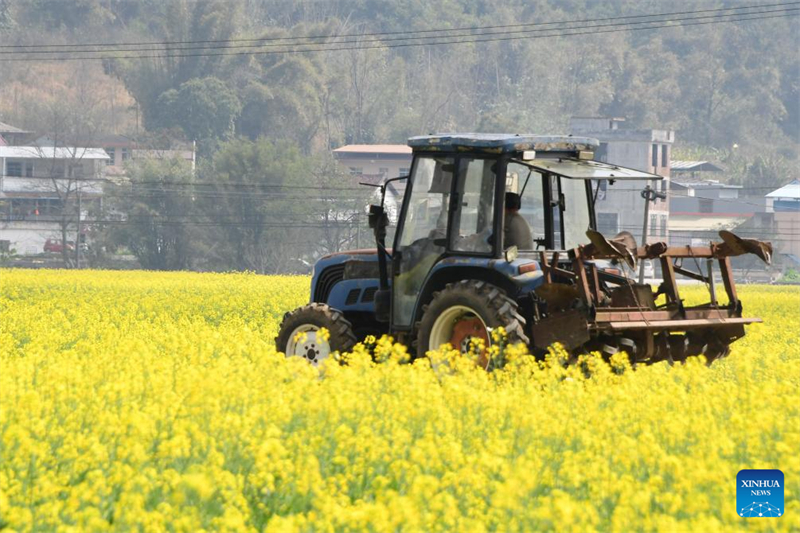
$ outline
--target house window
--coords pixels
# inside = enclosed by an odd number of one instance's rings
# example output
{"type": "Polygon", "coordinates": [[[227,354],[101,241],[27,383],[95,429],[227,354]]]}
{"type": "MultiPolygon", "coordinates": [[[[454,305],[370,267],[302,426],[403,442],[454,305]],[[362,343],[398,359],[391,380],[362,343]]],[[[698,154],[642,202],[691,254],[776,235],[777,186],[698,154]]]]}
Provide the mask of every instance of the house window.
{"type": "Polygon", "coordinates": [[[114,166],[115,164],[115,155],[116,151],[115,148],[106,148],[105,150],[108,155],[110,159],[106,160],[106,165],[109,166],[114,166]]]}
{"type": "Polygon", "coordinates": [[[666,215],[662,215],[661,220],[660,236],[662,237],[666,237],[667,235],[668,220],[668,216],[666,215]]]}
{"type": "Polygon", "coordinates": [[[384,167],[380,167],[382,168],[379,168],[379,175],[380,175],[384,177],[388,176],[389,173],[389,169],[384,167]]]}
{"type": "Polygon", "coordinates": [[[361,167],[349,167],[349,171],[351,176],[359,176],[363,174],[363,168],[361,167]]]}
{"type": "Polygon", "coordinates": [[[651,213],[649,222],[650,226],[648,233],[648,235],[657,235],[658,233],[658,216],[651,213]]]}
{"type": "Polygon", "coordinates": [[[668,145],[663,145],[662,148],[661,166],[664,168],[668,168],[669,164],[669,149],[668,145]]]}
{"type": "Polygon", "coordinates": [[[399,176],[408,176],[410,172],[410,168],[406,167],[403,167],[399,169],[399,176]]]}
{"type": "Polygon", "coordinates": [[[25,164],[25,176],[28,177],[33,177],[34,175],[34,165],[32,161],[27,161],[25,164]]]}
{"type": "Polygon", "coordinates": [[[19,177],[23,177],[23,163],[20,161],[6,161],[6,176],[19,177]]]}
{"type": "Polygon", "coordinates": [[[601,213],[597,213],[597,225],[598,231],[608,236],[616,235],[619,231],[619,213],[601,213]]]}
{"type": "Polygon", "coordinates": [[[660,145],[654,144],[653,144],[651,148],[651,166],[655,168],[658,167],[658,146],[660,145]]]}
{"type": "Polygon", "coordinates": [[[69,164],[69,177],[75,179],[79,179],[83,177],[84,173],[84,168],[83,164],[77,163],[79,164],[69,164]]]}
{"type": "Polygon", "coordinates": [[[129,152],[127,148],[122,148],[121,153],[121,158],[123,162],[129,159],[129,152]]]}

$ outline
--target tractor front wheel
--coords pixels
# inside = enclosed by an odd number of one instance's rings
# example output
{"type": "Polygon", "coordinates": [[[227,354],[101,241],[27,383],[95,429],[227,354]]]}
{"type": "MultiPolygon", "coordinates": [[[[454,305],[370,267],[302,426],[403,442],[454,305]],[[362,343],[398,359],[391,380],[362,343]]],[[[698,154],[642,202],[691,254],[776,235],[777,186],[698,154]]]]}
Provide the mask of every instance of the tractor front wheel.
{"type": "Polygon", "coordinates": [[[285,314],[278,335],[275,340],[277,349],[282,352],[288,357],[294,356],[303,357],[316,366],[329,357],[332,352],[345,352],[351,350],[357,341],[350,322],[345,319],[341,312],[325,304],[317,303],[312,303],[285,314]],[[326,336],[320,332],[323,328],[328,331],[326,336]]]}
{"type": "MultiPolygon", "coordinates": [[[[528,344],[529,340],[524,331],[526,322],[519,312],[516,302],[508,297],[503,290],[486,282],[474,280],[464,280],[449,284],[443,290],[435,292],[430,303],[424,306],[422,319],[416,325],[416,344],[418,357],[424,357],[428,351],[437,349],[443,344],[449,344],[462,353],[468,352],[472,339],[483,340],[485,347],[492,344],[491,331],[502,326],[506,330],[508,344],[522,342],[528,344]]],[[[489,364],[482,356],[480,364],[489,364]]]]}

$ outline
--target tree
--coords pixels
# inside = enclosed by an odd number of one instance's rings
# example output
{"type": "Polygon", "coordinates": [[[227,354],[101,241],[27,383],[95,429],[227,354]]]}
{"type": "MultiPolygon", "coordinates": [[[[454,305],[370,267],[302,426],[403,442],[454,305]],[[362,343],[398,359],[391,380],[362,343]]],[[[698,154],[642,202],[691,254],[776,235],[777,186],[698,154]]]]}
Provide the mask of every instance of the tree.
{"type": "Polygon", "coordinates": [[[239,138],[222,144],[210,164],[203,169],[203,178],[198,187],[198,194],[205,212],[215,227],[214,239],[217,244],[217,261],[237,270],[248,270],[269,273],[285,272],[294,268],[307,250],[313,249],[315,242],[309,234],[312,193],[303,187],[310,185],[309,172],[311,166],[295,144],[288,141],[274,141],[263,138],[254,141],[239,138]]]}
{"type": "Polygon", "coordinates": [[[10,30],[15,25],[15,21],[12,15],[11,9],[11,5],[10,0],[0,0],[0,33],[10,30]]]}
{"type": "Polygon", "coordinates": [[[109,231],[113,241],[126,246],[137,258],[143,268],[154,270],[173,270],[190,269],[193,265],[202,219],[195,206],[193,195],[194,176],[190,164],[181,159],[135,160],[128,167],[130,184],[108,187],[115,200],[113,208],[119,215],[119,220],[109,222],[109,231]]]}
{"type": "Polygon", "coordinates": [[[34,163],[32,180],[33,186],[43,200],[54,197],[56,202],[48,216],[54,218],[59,228],[63,267],[79,267],[85,227],[82,227],[84,211],[98,211],[101,188],[102,167],[99,163],[98,157],[106,157],[105,152],[92,148],[98,132],[98,125],[93,119],[97,110],[101,96],[84,86],[78,93],[77,100],[66,99],[58,104],[48,105],[41,120],[48,123],[48,135],[40,139],[37,145],[30,147],[31,155],[39,160],[34,163]]]}
{"type": "Polygon", "coordinates": [[[181,127],[190,140],[203,141],[224,140],[232,137],[234,133],[234,125],[241,111],[241,104],[238,96],[220,80],[213,77],[194,79],[184,83],[177,89],[171,89],[165,92],[158,98],[159,117],[153,124],[160,128],[181,127]]]}
{"type": "Polygon", "coordinates": [[[27,23],[35,19],[49,31],[65,29],[69,31],[74,31],[87,26],[101,25],[111,20],[113,16],[107,7],[108,2],[103,0],[72,0],[68,2],[60,0],[30,0],[24,3],[23,16],[27,23]]]}
{"type": "MultiPolygon", "coordinates": [[[[222,41],[232,38],[241,24],[241,0],[173,0],[166,2],[151,0],[141,0],[143,5],[139,11],[139,17],[131,21],[131,28],[126,34],[127,39],[133,41],[155,40],[169,42],[192,41],[222,41]]],[[[160,127],[162,109],[158,101],[163,93],[172,89],[179,90],[181,85],[192,80],[220,76],[225,57],[217,55],[206,56],[181,49],[180,45],[166,45],[155,58],[143,59],[115,59],[104,62],[108,71],[121,79],[140,107],[146,128],[153,129],[160,127]]]]}
{"type": "Polygon", "coordinates": [[[375,246],[374,237],[367,224],[366,209],[371,194],[377,192],[374,188],[363,186],[359,187],[353,177],[346,173],[340,164],[330,156],[319,156],[311,172],[314,184],[318,186],[318,200],[314,202],[315,208],[310,217],[320,225],[313,233],[319,236],[314,240],[316,244],[315,255],[321,255],[339,252],[344,250],[375,246]]]}

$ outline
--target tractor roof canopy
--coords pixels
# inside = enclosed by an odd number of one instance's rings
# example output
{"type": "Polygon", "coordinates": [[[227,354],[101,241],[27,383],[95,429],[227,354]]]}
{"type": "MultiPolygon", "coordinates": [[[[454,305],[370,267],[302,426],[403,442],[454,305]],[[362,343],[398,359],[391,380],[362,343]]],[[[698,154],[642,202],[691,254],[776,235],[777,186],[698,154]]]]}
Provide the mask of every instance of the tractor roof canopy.
{"type": "Polygon", "coordinates": [[[514,161],[540,171],[571,179],[594,180],[661,180],[664,178],[659,175],[611,164],[590,160],[582,160],[570,158],[538,158],[528,161],[514,161]]]}
{"type": "Polygon", "coordinates": [[[415,153],[426,152],[483,152],[489,154],[521,154],[532,151],[537,155],[532,159],[514,161],[541,171],[571,179],[596,180],[604,179],[613,180],[662,180],[662,176],[616,165],[585,159],[584,156],[592,157],[592,153],[599,145],[599,140],[583,137],[507,134],[487,134],[466,133],[462,134],[441,134],[411,137],[407,142],[415,153]]]}
{"type": "Polygon", "coordinates": [[[592,151],[600,145],[596,139],[581,137],[508,134],[484,134],[466,133],[464,134],[442,134],[412,137],[408,141],[408,145],[415,151],[458,151],[479,151],[496,154],[500,154],[533,150],[543,152],[551,151],[564,152],[592,151]]]}

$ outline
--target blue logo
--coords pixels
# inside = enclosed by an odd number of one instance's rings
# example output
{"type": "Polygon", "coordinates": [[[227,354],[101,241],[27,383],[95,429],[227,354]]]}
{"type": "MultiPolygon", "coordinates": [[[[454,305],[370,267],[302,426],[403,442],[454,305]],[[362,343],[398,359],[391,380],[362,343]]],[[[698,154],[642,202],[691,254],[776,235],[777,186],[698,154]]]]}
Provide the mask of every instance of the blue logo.
{"type": "Polygon", "coordinates": [[[740,470],[737,476],[737,514],[742,517],[750,518],[769,517],[781,517],[784,512],[784,474],[778,469],[764,470],[740,470]]]}

